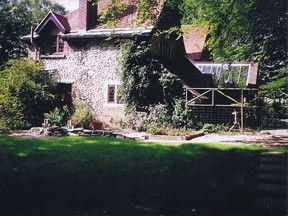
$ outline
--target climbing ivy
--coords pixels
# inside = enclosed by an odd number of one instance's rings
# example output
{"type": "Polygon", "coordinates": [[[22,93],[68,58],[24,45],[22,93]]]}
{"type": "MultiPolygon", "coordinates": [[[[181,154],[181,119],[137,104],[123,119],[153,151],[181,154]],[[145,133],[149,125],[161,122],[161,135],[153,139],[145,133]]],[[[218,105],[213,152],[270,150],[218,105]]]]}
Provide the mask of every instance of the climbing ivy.
{"type": "Polygon", "coordinates": [[[111,3],[107,8],[103,9],[103,10],[100,17],[100,22],[106,23],[109,26],[116,24],[118,20],[119,15],[125,11],[126,9],[127,11],[128,6],[120,0],[111,0],[111,3]]]}
{"type": "Polygon", "coordinates": [[[173,127],[184,127],[188,118],[184,113],[185,105],[183,108],[183,103],[185,104],[183,85],[178,77],[170,72],[160,64],[158,60],[154,58],[150,51],[150,45],[146,42],[126,42],[121,45],[121,56],[119,60],[120,64],[119,67],[120,69],[119,74],[122,83],[120,91],[122,100],[125,104],[127,109],[131,111],[143,111],[150,113],[148,123],[155,125],[157,121],[163,126],[171,125],[173,127]],[[157,114],[153,115],[153,111],[157,110],[157,114]],[[160,108],[161,112],[158,114],[159,108],[160,108]],[[152,120],[150,115],[154,116],[152,120]]]}
{"type": "Polygon", "coordinates": [[[120,76],[123,84],[120,91],[122,96],[122,99],[125,103],[127,107],[132,107],[144,109],[148,107],[149,105],[163,102],[163,93],[162,86],[159,80],[160,79],[160,75],[163,70],[162,65],[155,59],[151,56],[150,51],[150,45],[146,42],[128,42],[121,45],[122,55],[120,59],[120,65],[121,71],[120,76]]]}
{"type": "MultiPolygon", "coordinates": [[[[119,16],[128,9],[128,7],[126,3],[125,4],[123,0],[110,0],[110,4],[102,11],[100,18],[100,22],[102,22],[108,25],[108,26],[115,25],[117,24],[119,20],[119,16]]],[[[147,21],[155,21],[155,16],[152,12],[154,7],[158,5],[157,0],[133,0],[132,2],[136,4],[137,6],[137,17],[136,24],[139,25],[147,21]]],[[[89,0],[92,2],[96,3],[102,0],[89,0]]]]}

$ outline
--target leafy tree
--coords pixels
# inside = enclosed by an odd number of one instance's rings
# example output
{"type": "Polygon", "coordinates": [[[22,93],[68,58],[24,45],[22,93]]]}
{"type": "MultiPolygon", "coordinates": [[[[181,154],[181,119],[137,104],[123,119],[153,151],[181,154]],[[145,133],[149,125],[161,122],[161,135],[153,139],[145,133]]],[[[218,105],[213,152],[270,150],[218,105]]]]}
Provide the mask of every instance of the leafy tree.
{"type": "Polygon", "coordinates": [[[26,55],[26,51],[24,43],[21,42],[20,37],[21,36],[29,33],[31,24],[30,19],[30,13],[22,4],[18,4],[18,0],[0,0],[0,36],[1,34],[0,41],[0,66],[2,65],[10,59],[14,59],[26,55]]]}
{"type": "Polygon", "coordinates": [[[262,1],[258,0],[220,0],[216,1],[208,0],[184,0],[184,4],[180,5],[183,16],[183,22],[187,24],[204,23],[209,26],[209,38],[207,46],[213,56],[213,60],[238,61],[256,60],[260,62],[261,83],[269,81],[271,76],[270,72],[277,70],[283,67],[287,64],[287,17],[286,15],[287,1],[279,0],[262,1]]]}
{"type": "Polygon", "coordinates": [[[29,10],[32,16],[32,24],[34,25],[40,22],[50,10],[51,10],[61,15],[65,15],[67,13],[64,7],[61,5],[51,0],[21,0],[21,2],[20,3],[24,5],[27,10],[29,10]]]}
{"type": "Polygon", "coordinates": [[[282,68],[275,72],[277,74],[270,80],[272,81],[264,85],[260,86],[260,92],[263,97],[268,97],[272,99],[284,99],[288,100],[288,68],[286,67],[284,68],[282,68]]]}
{"type": "Polygon", "coordinates": [[[42,72],[43,66],[28,60],[10,60],[3,71],[0,71],[0,119],[5,122],[5,123],[8,128],[25,128],[34,125],[40,125],[43,121],[43,113],[47,112],[54,98],[53,89],[53,79],[47,74],[42,72]]]}

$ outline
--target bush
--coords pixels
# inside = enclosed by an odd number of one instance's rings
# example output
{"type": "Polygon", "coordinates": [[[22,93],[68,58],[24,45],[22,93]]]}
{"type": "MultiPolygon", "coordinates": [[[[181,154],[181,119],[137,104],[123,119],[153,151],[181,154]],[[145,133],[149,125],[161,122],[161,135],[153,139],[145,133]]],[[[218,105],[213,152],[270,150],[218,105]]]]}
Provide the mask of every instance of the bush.
{"type": "Polygon", "coordinates": [[[203,132],[207,133],[211,133],[226,132],[228,131],[229,127],[225,125],[221,124],[215,124],[217,125],[211,124],[204,124],[203,128],[202,129],[203,132]]]}
{"type": "Polygon", "coordinates": [[[188,130],[187,130],[183,128],[178,128],[180,129],[176,128],[169,128],[171,129],[167,129],[167,134],[173,136],[183,136],[193,132],[195,131],[190,129],[188,130]]]}
{"type": "Polygon", "coordinates": [[[175,102],[174,109],[172,117],[172,125],[177,128],[180,128],[185,127],[187,119],[187,115],[185,113],[185,100],[181,99],[176,99],[175,102]]]}
{"type": "Polygon", "coordinates": [[[76,127],[89,128],[90,128],[90,124],[92,123],[93,119],[93,115],[86,102],[79,100],[75,100],[73,103],[74,108],[75,110],[71,118],[72,122],[76,127]]]}
{"type": "Polygon", "coordinates": [[[48,74],[43,72],[43,68],[41,65],[29,60],[10,60],[7,64],[3,71],[0,71],[0,108],[1,118],[5,125],[10,129],[22,129],[31,127],[33,125],[40,125],[43,121],[43,113],[47,112],[55,97],[56,96],[52,93],[54,85],[52,77],[48,74]]]}
{"type": "Polygon", "coordinates": [[[52,125],[59,126],[61,126],[66,125],[68,118],[69,120],[70,115],[70,111],[67,105],[66,105],[61,109],[60,109],[57,107],[53,110],[48,113],[45,113],[44,115],[52,125]]]}
{"type": "Polygon", "coordinates": [[[24,120],[18,119],[8,118],[2,117],[0,121],[0,128],[3,129],[8,129],[12,130],[19,129],[25,129],[31,127],[31,125],[24,120]]]}
{"type": "Polygon", "coordinates": [[[155,135],[163,135],[167,134],[166,131],[166,129],[162,127],[159,127],[155,125],[150,125],[149,127],[148,125],[147,132],[155,135]]]}

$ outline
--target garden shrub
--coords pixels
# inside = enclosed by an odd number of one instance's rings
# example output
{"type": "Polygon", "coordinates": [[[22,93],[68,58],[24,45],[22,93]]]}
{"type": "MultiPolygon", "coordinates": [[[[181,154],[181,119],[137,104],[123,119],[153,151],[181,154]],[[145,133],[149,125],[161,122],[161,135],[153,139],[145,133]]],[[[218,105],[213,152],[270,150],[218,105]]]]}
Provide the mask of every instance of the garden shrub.
{"type": "Polygon", "coordinates": [[[185,100],[180,99],[176,99],[175,101],[174,110],[172,116],[172,125],[177,128],[180,128],[185,127],[187,119],[187,116],[185,112],[185,100]]]}
{"type": "Polygon", "coordinates": [[[68,118],[69,120],[70,115],[70,111],[67,105],[66,105],[61,109],[57,107],[53,110],[48,113],[46,113],[44,114],[45,118],[47,118],[49,122],[50,123],[55,126],[61,126],[66,125],[68,118]]]}
{"type": "Polygon", "coordinates": [[[167,134],[166,130],[165,128],[154,125],[148,125],[147,130],[147,132],[155,135],[163,135],[167,134]]]}
{"type": "Polygon", "coordinates": [[[48,73],[44,73],[42,65],[29,60],[20,59],[22,60],[12,60],[7,63],[4,70],[0,71],[0,106],[1,120],[8,129],[21,129],[28,128],[34,125],[39,127],[43,121],[43,114],[49,110],[54,101],[55,97],[53,92],[54,86],[54,80],[48,73]]]}
{"type": "Polygon", "coordinates": [[[221,124],[215,124],[217,125],[211,124],[204,124],[203,128],[202,129],[203,132],[207,133],[211,133],[226,132],[229,130],[229,127],[225,125],[221,124]]]}
{"type": "Polygon", "coordinates": [[[77,127],[88,128],[90,128],[90,124],[91,124],[93,120],[93,116],[92,112],[89,108],[86,102],[81,100],[74,100],[73,105],[75,110],[71,117],[72,123],[73,124],[77,127]]]}
{"type": "Polygon", "coordinates": [[[171,118],[168,112],[167,107],[166,105],[158,104],[154,106],[150,106],[149,110],[150,112],[148,118],[148,124],[150,124],[161,127],[164,127],[168,126],[171,121],[171,118]]]}

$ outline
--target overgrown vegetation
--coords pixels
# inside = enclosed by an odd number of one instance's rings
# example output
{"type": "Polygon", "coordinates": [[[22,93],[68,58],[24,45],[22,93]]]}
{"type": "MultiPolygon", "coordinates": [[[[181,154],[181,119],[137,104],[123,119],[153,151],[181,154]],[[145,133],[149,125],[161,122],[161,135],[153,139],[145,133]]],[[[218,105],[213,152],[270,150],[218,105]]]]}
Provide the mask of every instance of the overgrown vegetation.
{"type": "Polygon", "coordinates": [[[30,60],[10,60],[7,64],[4,70],[0,71],[0,118],[4,127],[11,129],[16,129],[27,128],[34,126],[41,125],[44,117],[43,114],[49,110],[55,98],[53,91],[54,87],[54,82],[52,77],[48,74],[43,72],[43,66],[30,60]]]}
{"type": "Polygon", "coordinates": [[[71,118],[73,125],[75,125],[77,127],[81,127],[87,129],[89,129],[91,124],[93,121],[93,114],[91,110],[89,108],[86,102],[81,100],[74,100],[73,103],[74,111],[71,118]]]}
{"type": "Polygon", "coordinates": [[[215,124],[217,125],[211,124],[204,124],[203,128],[202,129],[203,132],[207,133],[211,133],[228,132],[229,128],[229,126],[222,124],[215,124]]]}
{"type": "Polygon", "coordinates": [[[102,22],[108,25],[109,26],[115,25],[116,24],[118,20],[117,19],[126,9],[127,11],[128,6],[120,0],[111,0],[111,5],[107,6],[107,8],[103,9],[103,10],[100,17],[100,22],[102,22]]]}
{"type": "Polygon", "coordinates": [[[150,49],[150,45],[145,42],[136,43],[128,43],[130,42],[122,44],[122,53],[120,61],[120,75],[122,83],[121,88],[122,100],[125,104],[128,110],[145,112],[143,113],[136,118],[138,131],[147,130],[154,133],[164,133],[165,127],[178,128],[182,128],[186,127],[191,128],[197,128],[198,124],[192,120],[192,112],[185,113],[185,103],[183,86],[180,80],[174,75],[168,72],[151,54],[150,49]]]}
{"type": "Polygon", "coordinates": [[[71,111],[70,111],[68,106],[66,105],[60,108],[57,107],[53,110],[49,112],[44,114],[44,117],[47,118],[49,123],[54,126],[62,126],[67,125],[67,122],[71,115],[71,111]]]}
{"type": "MultiPolygon", "coordinates": [[[[121,0],[111,0],[109,5],[102,11],[100,18],[100,22],[102,22],[109,26],[113,26],[117,24],[119,20],[119,17],[128,9],[128,5],[121,0]]],[[[137,9],[137,15],[136,20],[134,24],[136,25],[140,25],[147,21],[151,22],[155,22],[155,14],[153,14],[153,8],[157,5],[157,1],[153,0],[134,0],[133,3],[137,6],[136,11],[137,9]]],[[[97,3],[97,0],[91,0],[92,2],[97,3]]]]}

